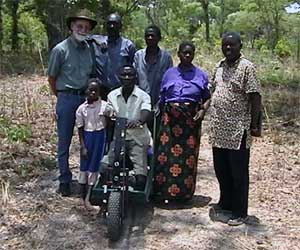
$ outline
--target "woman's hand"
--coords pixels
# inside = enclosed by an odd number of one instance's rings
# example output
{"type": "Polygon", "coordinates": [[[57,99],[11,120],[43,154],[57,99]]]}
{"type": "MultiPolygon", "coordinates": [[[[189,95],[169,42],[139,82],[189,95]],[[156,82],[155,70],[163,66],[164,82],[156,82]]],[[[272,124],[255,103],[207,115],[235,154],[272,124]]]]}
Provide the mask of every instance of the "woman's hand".
{"type": "Polygon", "coordinates": [[[193,118],[194,121],[199,121],[197,120],[202,121],[204,118],[205,114],[205,110],[204,109],[200,109],[193,118]]]}
{"type": "Polygon", "coordinates": [[[259,128],[251,128],[251,136],[257,137],[261,137],[261,129],[259,128]]]}

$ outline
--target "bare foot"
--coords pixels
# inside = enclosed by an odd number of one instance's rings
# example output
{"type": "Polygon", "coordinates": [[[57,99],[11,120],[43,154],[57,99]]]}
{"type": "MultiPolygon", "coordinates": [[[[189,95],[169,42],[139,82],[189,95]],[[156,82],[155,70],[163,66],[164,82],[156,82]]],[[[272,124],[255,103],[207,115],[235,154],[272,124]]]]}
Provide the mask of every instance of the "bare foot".
{"type": "Polygon", "coordinates": [[[91,204],[89,200],[85,199],[84,204],[85,207],[87,211],[91,211],[90,212],[98,210],[95,208],[97,207],[95,207],[91,204]]]}

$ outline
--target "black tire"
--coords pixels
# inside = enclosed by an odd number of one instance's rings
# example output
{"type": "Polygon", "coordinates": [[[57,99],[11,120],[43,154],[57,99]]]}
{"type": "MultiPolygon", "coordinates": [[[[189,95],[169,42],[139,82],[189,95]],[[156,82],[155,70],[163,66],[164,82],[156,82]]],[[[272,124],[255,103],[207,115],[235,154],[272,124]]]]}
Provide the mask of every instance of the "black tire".
{"type": "Polygon", "coordinates": [[[121,193],[119,192],[111,192],[108,200],[107,215],[107,223],[108,235],[109,239],[113,241],[117,241],[120,237],[122,229],[122,225],[121,206],[121,193]]]}

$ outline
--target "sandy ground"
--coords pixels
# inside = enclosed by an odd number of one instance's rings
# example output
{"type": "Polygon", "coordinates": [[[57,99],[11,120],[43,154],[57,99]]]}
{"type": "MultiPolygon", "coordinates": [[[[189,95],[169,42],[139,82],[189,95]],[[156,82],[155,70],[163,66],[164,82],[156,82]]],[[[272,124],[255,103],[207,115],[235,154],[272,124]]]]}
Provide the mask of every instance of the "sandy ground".
{"type": "MultiPolygon", "coordinates": [[[[21,94],[18,99],[21,104],[16,106],[25,110],[21,112],[14,111],[14,117],[27,117],[34,127],[33,138],[28,143],[9,145],[5,138],[0,138],[1,150],[0,176],[1,180],[0,215],[0,249],[14,250],[41,249],[46,250],[72,249],[76,250],[101,249],[167,249],[239,250],[243,249],[276,250],[300,250],[300,159],[299,134],[289,131],[281,131],[275,134],[267,128],[263,138],[256,139],[253,145],[251,157],[249,211],[253,223],[231,228],[225,223],[213,221],[209,214],[210,204],[218,201],[219,191],[212,165],[212,155],[207,134],[207,123],[204,124],[199,159],[196,193],[191,203],[183,204],[156,205],[151,202],[145,205],[131,205],[121,238],[118,242],[113,243],[108,240],[105,220],[95,212],[87,213],[78,197],[64,198],[57,194],[57,170],[48,163],[55,151],[54,123],[51,114],[54,100],[42,91],[45,85],[45,79],[40,77],[32,78],[12,81],[12,86],[22,89],[25,96],[28,84],[38,87],[34,93],[38,98],[28,100],[37,108],[32,112],[27,104],[28,115],[26,113],[26,106],[21,94]]],[[[75,140],[72,146],[71,166],[74,173],[78,172],[78,145],[75,140]]],[[[13,104],[6,103],[7,107],[13,104]]]]}

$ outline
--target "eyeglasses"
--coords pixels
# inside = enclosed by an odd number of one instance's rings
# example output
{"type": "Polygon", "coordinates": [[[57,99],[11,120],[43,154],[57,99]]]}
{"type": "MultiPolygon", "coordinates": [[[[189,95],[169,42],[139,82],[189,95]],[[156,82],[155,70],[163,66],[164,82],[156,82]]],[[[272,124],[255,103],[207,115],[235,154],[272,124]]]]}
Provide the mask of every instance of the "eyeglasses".
{"type": "Polygon", "coordinates": [[[74,26],[73,27],[77,30],[75,31],[80,31],[84,33],[88,33],[91,29],[91,24],[87,21],[83,20],[79,20],[73,23],[74,26]]]}

